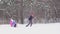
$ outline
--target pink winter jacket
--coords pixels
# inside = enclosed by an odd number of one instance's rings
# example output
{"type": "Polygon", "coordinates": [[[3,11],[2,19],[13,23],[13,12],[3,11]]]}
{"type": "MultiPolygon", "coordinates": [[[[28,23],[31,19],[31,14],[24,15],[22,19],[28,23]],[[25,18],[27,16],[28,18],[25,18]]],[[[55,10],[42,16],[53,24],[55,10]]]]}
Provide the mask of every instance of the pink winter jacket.
{"type": "Polygon", "coordinates": [[[13,19],[10,19],[10,24],[12,28],[13,19]]]}

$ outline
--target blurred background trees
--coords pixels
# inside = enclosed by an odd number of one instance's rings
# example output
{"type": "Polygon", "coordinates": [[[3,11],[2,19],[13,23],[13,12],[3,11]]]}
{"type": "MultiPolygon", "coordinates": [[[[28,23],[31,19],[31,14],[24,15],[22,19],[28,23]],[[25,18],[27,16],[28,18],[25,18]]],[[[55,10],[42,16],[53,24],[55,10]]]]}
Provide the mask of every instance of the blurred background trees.
{"type": "Polygon", "coordinates": [[[30,17],[28,16],[32,13],[30,12],[34,12],[35,19],[34,17],[33,22],[36,23],[50,23],[54,22],[52,23],[59,22],[60,22],[60,0],[0,0],[0,23],[6,24],[9,23],[9,20],[12,16],[14,20],[15,19],[17,22],[18,23],[24,24],[22,23],[24,23],[24,19],[30,17]]]}

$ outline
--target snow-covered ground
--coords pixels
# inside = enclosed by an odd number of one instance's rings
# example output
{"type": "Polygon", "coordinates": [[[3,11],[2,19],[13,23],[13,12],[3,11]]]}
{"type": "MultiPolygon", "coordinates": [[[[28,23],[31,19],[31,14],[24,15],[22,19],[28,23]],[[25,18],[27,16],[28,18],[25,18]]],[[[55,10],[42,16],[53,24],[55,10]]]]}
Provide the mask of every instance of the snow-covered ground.
{"type": "Polygon", "coordinates": [[[0,34],[60,34],[60,23],[52,23],[48,24],[33,24],[33,26],[31,27],[26,27],[25,28],[26,24],[21,25],[23,24],[18,24],[16,28],[12,27],[9,27],[11,26],[7,24],[3,25],[5,24],[1,25],[0,26],[0,34]]]}

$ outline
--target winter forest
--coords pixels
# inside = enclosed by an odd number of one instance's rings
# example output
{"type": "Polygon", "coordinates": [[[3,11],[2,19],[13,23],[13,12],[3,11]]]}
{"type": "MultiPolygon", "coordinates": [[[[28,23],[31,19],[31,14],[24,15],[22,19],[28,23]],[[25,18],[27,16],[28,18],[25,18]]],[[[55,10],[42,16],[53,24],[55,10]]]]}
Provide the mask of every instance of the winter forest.
{"type": "Polygon", "coordinates": [[[12,18],[16,20],[17,22],[17,23],[22,24],[26,23],[25,22],[28,18],[30,14],[34,13],[34,16],[33,23],[55,23],[60,22],[60,0],[0,0],[0,24],[9,24],[9,19],[12,18]]]}

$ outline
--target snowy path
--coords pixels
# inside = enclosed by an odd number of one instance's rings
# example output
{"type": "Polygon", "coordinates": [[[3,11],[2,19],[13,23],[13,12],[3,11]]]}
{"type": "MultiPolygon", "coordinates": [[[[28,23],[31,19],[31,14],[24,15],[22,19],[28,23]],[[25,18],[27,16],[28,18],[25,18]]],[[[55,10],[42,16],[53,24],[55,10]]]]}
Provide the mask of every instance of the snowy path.
{"type": "Polygon", "coordinates": [[[16,28],[12,27],[9,26],[11,25],[0,25],[0,33],[3,34],[60,34],[60,23],[53,23],[55,24],[51,23],[53,24],[33,24],[33,26],[31,27],[25,27],[26,24],[23,25],[19,24],[18,25],[16,28]]]}

